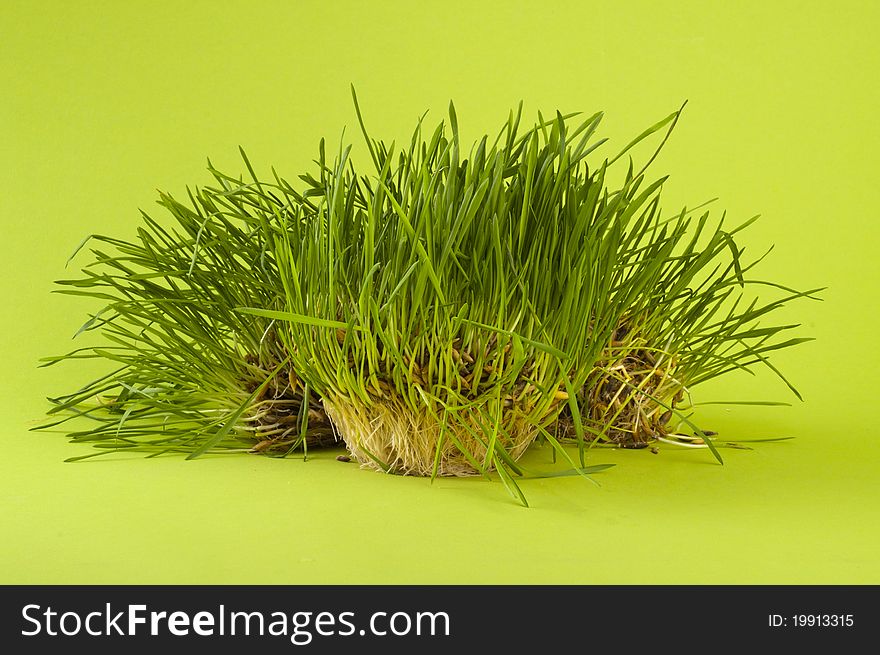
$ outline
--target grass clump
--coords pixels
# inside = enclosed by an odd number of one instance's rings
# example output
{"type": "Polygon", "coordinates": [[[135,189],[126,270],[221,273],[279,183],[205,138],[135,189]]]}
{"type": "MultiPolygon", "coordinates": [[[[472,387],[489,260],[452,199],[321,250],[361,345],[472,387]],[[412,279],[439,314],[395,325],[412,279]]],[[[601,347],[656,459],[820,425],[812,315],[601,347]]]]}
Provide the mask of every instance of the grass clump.
{"type": "Polygon", "coordinates": [[[254,451],[282,455],[295,449],[335,442],[336,437],[316,398],[295,375],[272,321],[243,315],[234,308],[244,304],[271,307],[279,304],[277,268],[267,248],[267,228],[234,191],[242,183],[211,168],[218,186],[189,192],[188,205],[162,193],[158,201],[172,219],[170,227],[144,213],[135,237],[129,241],[101,235],[88,236],[78,250],[90,245],[92,258],[79,279],[59,280],[60,293],[96,298],[106,304],[77,331],[77,336],[101,331],[101,344],[80,348],[64,356],[45,358],[44,366],[72,360],[99,359],[113,369],[74,392],[53,399],[45,429],[78,418],[89,419],[90,427],[69,431],[72,441],[93,443],[102,452],[134,451],[151,454],[254,451]]]}
{"type": "MultiPolygon", "coordinates": [[[[787,336],[798,324],[761,324],[762,319],[788,302],[800,298],[816,298],[821,289],[801,291],[753,277],[752,270],[769,252],[747,263],[733,237],[753,222],[756,217],[729,231],[722,229],[723,219],[714,227],[708,227],[708,211],[695,218],[684,210],[678,216],[662,222],[666,235],[651,238],[656,241],[667,239],[676,246],[663,258],[658,283],[641,293],[618,326],[580,395],[580,404],[585,408],[595,440],[631,448],[641,448],[658,439],[708,447],[721,460],[709,436],[690,422],[690,388],[735,370],[750,372],[755,365],[765,366],[781,379],[799,399],[800,393],[768,359],[770,352],[804,343],[808,338],[787,336]],[[758,287],[773,288],[777,296],[762,300],[749,290],[758,287]],[[681,427],[689,429],[693,434],[682,433],[681,427]]],[[[568,435],[573,432],[570,417],[563,417],[562,424],[568,435]]],[[[635,247],[631,256],[640,257],[640,247],[635,247]]]]}
{"type": "Polygon", "coordinates": [[[718,455],[710,437],[692,424],[684,401],[693,385],[733,370],[769,364],[768,352],[804,341],[784,336],[794,325],[765,325],[766,316],[792,299],[814,294],[751,278],[756,261],[746,263],[734,238],[742,228],[709,227],[709,212],[661,216],[660,194],[666,178],[649,179],[647,172],[659,148],[638,171],[627,154],[642,141],[662,134],[661,148],[681,115],[679,110],[645,131],[614,156],[598,157],[600,115],[559,115],[522,129],[520,105],[498,132],[463,149],[452,104],[447,119],[429,131],[421,121],[403,148],[370,137],[354,100],[371,161],[368,172],[356,165],[347,146],[329,157],[322,140],[315,168],[296,187],[276,174],[260,180],[245,157],[249,178],[232,178],[210,167],[217,185],[191,192],[186,205],[164,194],[160,199],[174,223],[168,228],[147,215],[135,241],[92,237],[114,249],[109,255],[96,247],[82,278],[62,282],[65,292],[101,298],[107,305],[84,326],[84,331],[102,330],[106,343],[46,362],[93,356],[117,364],[117,370],[56,401],[52,414],[88,417],[98,425],[72,434],[74,441],[89,441],[106,450],[189,453],[249,451],[283,454],[341,440],[364,467],[417,476],[497,474],[514,496],[526,502],[515,480],[526,473],[516,461],[536,439],[550,444],[578,473],[587,474],[585,451],[596,442],[635,447],[660,439],[699,441],[718,455]],[[758,284],[783,292],[770,302],[745,294],[758,284]],[[676,423],[692,426],[690,437],[675,430],[676,423]],[[576,457],[564,445],[577,444],[576,457]]]}

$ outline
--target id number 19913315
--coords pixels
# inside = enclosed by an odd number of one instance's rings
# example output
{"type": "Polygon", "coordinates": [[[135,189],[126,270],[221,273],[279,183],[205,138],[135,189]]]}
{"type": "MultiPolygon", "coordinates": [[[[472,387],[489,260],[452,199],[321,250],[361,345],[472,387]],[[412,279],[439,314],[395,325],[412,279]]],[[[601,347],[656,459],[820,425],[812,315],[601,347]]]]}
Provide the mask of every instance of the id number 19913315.
{"type": "Polygon", "coordinates": [[[824,628],[853,627],[855,624],[854,614],[795,614],[787,616],[776,614],[770,614],[768,617],[768,625],[775,628],[794,627],[801,628],[808,627],[824,628]]]}

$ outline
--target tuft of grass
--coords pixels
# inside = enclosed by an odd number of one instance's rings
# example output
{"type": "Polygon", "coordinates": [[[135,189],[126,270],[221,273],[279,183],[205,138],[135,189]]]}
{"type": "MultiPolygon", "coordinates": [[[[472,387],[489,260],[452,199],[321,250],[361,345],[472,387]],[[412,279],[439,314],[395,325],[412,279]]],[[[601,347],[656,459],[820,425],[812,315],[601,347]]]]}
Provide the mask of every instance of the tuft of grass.
{"type": "Polygon", "coordinates": [[[134,240],[95,236],[84,242],[94,257],[77,279],[60,281],[61,292],[94,297],[105,305],[82,326],[81,333],[102,332],[102,343],[47,360],[45,364],[84,358],[104,359],[116,369],[75,392],[54,399],[49,427],[77,417],[91,420],[90,427],[69,433],[74,441],[90,442],[105,452],[187,453],[250,452],[283,455],[342,440],[363,467],[422,476],[497,474],[515,499],[527,503],[516,479],[531,475],[516,461],[536,439],[548,444],[581,476],[604,468],[585,464],[588,451],[595,443],[639,447],[660,439],[709,448],[721,462],[713,437],[694,426],[685,400],[694,386],[730,371],[767,366],[797,392],[769,360],[770,352],[806,341],[787,336],[796,325],[767,325],[767,316],[794,299],[815,298],[819,289],[802,292],[752,276],[762,257],[747,262],[735,238],[751,221],[729,230],[699,208],[664,218],[660,198],[666,177],[650,178],[649,168],[681,116],[681,108],[649,128],[612,156],[599,156],[601,115],[557,114],[522,129],[522,105],[510,113],[500,131],[466,147],[460,140],[455,108],[432,130],[419,121],[409,142],[399,147],[371,137],[352,89],[356,113],[371,159],[365,170],[353,161],[349,145],[328,156],[322,139],[315,168],[295,186],[275,173],[262,180],[242,150],[248,177],[231,177],[209,166],[215,185],[189,192],[187,205],[161,193],[168,226],[145,214],[134,240]],[[660,142],[637,170],[632,150],[648,139],[660,142]],[[769,301],[755,290],[778,291],[769,301]]]}
{"type": "Polygon", "coordinates": [[[161,192],[158,203],[171,217],[170,226],[144,213],[134,239],[128,240],[92,234],[77,250],[88,247],[93,257],[77,279],[58,280],[58,293],[91,297],[105,303],[77,332],[79,339],[100,331],[100,343],[43,360],[42,366],[83,359],[99,359],[111,365],[111,371],[69,394],[54,398],[44,430],[77,419],[72,425],[82,426],[82,419],[88,419],[88,427],[68,430],[72,441],[92,443],[101,453],[127,451],[160,455],[166,453],[217,453],[251,451],[283,455],[296,450],[337,441],[334,432],[307,385],[297,378],[282,347],[275,322],[243,315],[234,308],[243,305],[279,306],[278,271],[268,247],[268,233],[264,217],[256,214],[236,191],[244,182],[221,173],[209,165],[218,186],[189,191],[187,205],[161,192]]]}

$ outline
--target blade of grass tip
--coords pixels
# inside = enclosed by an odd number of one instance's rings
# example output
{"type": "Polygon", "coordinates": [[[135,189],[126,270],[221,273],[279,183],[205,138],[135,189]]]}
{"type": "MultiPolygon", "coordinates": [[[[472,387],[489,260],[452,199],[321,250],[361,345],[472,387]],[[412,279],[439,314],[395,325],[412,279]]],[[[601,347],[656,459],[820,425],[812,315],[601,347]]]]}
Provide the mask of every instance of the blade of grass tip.
{"type": "MultiPolygon", "coordinates": [[[[92,359],[100,357],[93,352],[93,347],[89,346],[75,349],[63,355],[50,356],[40,358],[38,368],[42,368],[73,359],[92,359]]],[[[105,346],[104,349],[124,349],[121,347],[105,346]]]]}
{"type": "Polygon", "coordinates": [[[583,476],[595,484],[595,481],[590,478],[589,475],[607,470],[614,467],[616,464],[597,464],[581,468],[574,468],[561,471],[539,472],[531,472],[524,476],[525,479],[539,479],[563,477],[569,477],[577,475],[583,476]]]}
{"type": "Polygon", "coordinates": [[[125,410],[117,426],[115,437],[118,441],[121,431],[126,421],[129,417],[134,409],[134,407],[130,407],[125,410]]]}
{"type": "Polygon", "coordinates": [[[459,141],[459,133],[457,115],[455,110],[453,101],[450,99],[448,110],[449,115],[450,119],[450,125],[453,136],[454,142],[458,147],[459,141]]]}
{"type": "Polygon", "coordinates": [[[528,508],[529,506],[527,499],[519,486],[510,474],[506,470],[504,465],[499,460],[496,470],[509,493],[514,499],[519,501],[523,506],[528,508]]]}
{"type": "Polygon", "coordinates": [[[229,434],[235,424],[240,418],[251,404],[265,389],[268,385],[290,360],[289,355],[279,366],[275,368],[259,386],[255,389],[226,421],[220,430],[206,440],[197,448],[185,458],[188,460],[192,460],[202,455],[213,447],[229,434]]]}
{"type": "Polygon", "coordinates": [[[352,83],[350,86],[353,101],[358,121],[372,159],[376,168],[380,169],[381,167],[372,142],[367,132],[360,108],[355,87],[352,83]]]}
{"type": "Polygon", "coordinates": [[[658,131],[669,125],[669,127],[662,141],[651,157],[635,177],[640,176],[655,159],[670,136],[687,102],[686,100],[679,109],[663,119],[659,121],[645,130],[626,145],[620,153],[609,162],[609,166],[614,163],[635,146],[642,141],[658,131]]]}
{"type": "MultiPolygon", "coordinates": [[[[794,386],[777,367],[770,362],[768,358],[755,350],[749,349],[751,354],[759,359],[766,366],[777,375],[799,400],[803,402],[803,398],[799,391],[794,386]]],[[[747,344],[740,342],[744,347],[748,348],[747,344]]]]}
{"type": "Polygon", "coordinates": [[[727,232],[722,232],[722,237],[725,241],[727,246],[730,250],[732,255],[732,261],[734,266],[736,278],[739,283],[740,287],[745,287],[745,282],[743,276],[743,271],[740,262],[740,257],[741,253],[732,237],[727,232]]]}
{"type": "Polygon", "coordinates": [[[68,268],[67,267],[80,251],[95,235],[89,235],[84,238],[65,262],[64,268],[68,268]]]}
{"type": "MultiPolygon", "coordinates": [[[[484,466],[489,470],[492,466],[493,462],[496,458],[495,447],[501,420],[501,390],[500,386],[496,388],[496,396],[495,401],[497,404],[497,410],[492,424],[492,428],[487,447],[484,462],[484,466]]],[[[503,465],[499,461],[499,467],[503,465]]]]}
{"type": "Polygon", "coordinates": [[[380,467],[383,472],[387,474],[391,472],[391,465],[383,461],[376,456],[368,449],[362,444],[357,444],[358,449],[365,454],[375,463],[380,467]]]}
{"type": "Polygon", "coordinates": [[[679,420],[689,426],[694,432],[707,446],[719,464],[723,465],[724,463],[723,459],[714,442],[713,438],[705,433],[703,430],[698,427],[683,414],[673,409],[673,414],[677,416],[679,420]]]}
{"type": "Polygon", "coordinates": [[[679,109],[673,115],[674,117],[663,139],[649,160],[644,165],[637,175],[637,177],[643,174],[653,162],[659,154],[671,135],[688,101],[686,99],[679,109]]]}
{"type": "Polygon", "coordinates": [[[736,228],[727,233],[732,236],[740,231],[745,229],[759,219],[761,215],[759,214],[753,216],[742,224],[736,228]]]}
{"type": "Polygon", "coordinates": [[[250,175],[261,194],[263,194],[263,188],[261,183],[258,178],[252,165],[242,146],[239,146],[239,151],[242,158],[250,175]]]}
{"type": "Polygon", "coordinates": [[[689,426],[694,432],[707,446],[719,464],[723,465],[724,463],[722,456],[715,446],[713,439],[697,426],[684,414],[675,408],[666,405],[655,399],[647,396],[666,409],[673,412],[673,415],[678,417],[679,420],[689,426]]]}
{"type": "Polygon", "coordinates": [[[99,456],[103,456],[113,454],[117,452],[116,450],[101,450],[103,451],[95,452],[90,454],[66,458],[64,461],[66,463],[72,463],[94,458],[99,456]]]}
{"type": "Polygon", "coordinates": [[[554,460],[558,451],[572,467],[566,473],[568,474],[578,474],[592,483],[597,484],[589,476],[588,469],[594,469],[601,466],[600,470],[614,466],[613,464],[606,464],[587,467],[578,467],[576,463],[571,458],[568,453],[560,442],[544,428],[539,427],[539,430],[551,444],[553,450],[554,460]]]}
{"type": "Polygon", "coordinates": [[[90,317],[76,332],[73,336],[74,339],[84,332],[92,328],[99,320],[102,315],[112,308],[108,306],[100,310],[95,314],[90,316],[90,317]]]}

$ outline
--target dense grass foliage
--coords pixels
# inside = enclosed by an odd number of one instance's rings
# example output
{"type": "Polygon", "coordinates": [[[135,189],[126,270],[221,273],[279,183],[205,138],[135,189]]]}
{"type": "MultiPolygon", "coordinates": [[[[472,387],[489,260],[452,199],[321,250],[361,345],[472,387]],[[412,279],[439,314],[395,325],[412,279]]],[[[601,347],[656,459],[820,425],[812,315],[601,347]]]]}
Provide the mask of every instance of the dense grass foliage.
{"type": "Polygon", "coordinates": [[[216,185],[191,192],[187,204],[162,194],[160,203],[170,215],[160,222],[145,214],[135,240],[91,236],[92,257],[81,278],[61,282],[63,292],[99,298],[106,305],[83,326],[83,333],[102,332],[102,343],[46,362],[92,357],[109,361],[115,370],[74,393],[54,399],[52,424],[82,416],[97,422],[70,435],[106,450],[202,453],[246,450],[282,454],[341,439],[362,465],[391,472],[427,475],[499,474],[512,494],[525,502],[515,480],[524,473],[517,460],[535,439],[550,443],[577,473],[588,474],[584,452],[597,442],[638,447],[659,439],[683,440],[718,452],[712,438],[692,424],[685,400],[694,385],[732,370],[770,364],[767,353],[805,340],[785,336],[794,325],[766,325],[767,315],[794,298],[814,295],[758,279],[735,238],[751,221],[729,230],[700,209],[664,216],[659,199],[666,177],[650,178],[649,167],[678,120],[680,110],[652,126],[612,156],[602,156],[597,131],[602,116],[558,115],[522,129],[520,106],[497,133],[462,149],[454,107],[434,130],[418,124],[409,143],[400,148],[370,137],[354,100],[371,161],[365,169],[353,161],[349,146],[328,157],[322,140],[315,168],[293,185],[276,174],[261,180],[242,152],[249,178],[234,178],[211,168],[216,185]],[[653,138],[661,142],[640,168],[629,157],[634,147],[653,138]],[[777,293],[770,300],[751,291],[762,288],[777,293]],[[564,444],[577,443],[577,462],[564,444]]]}

